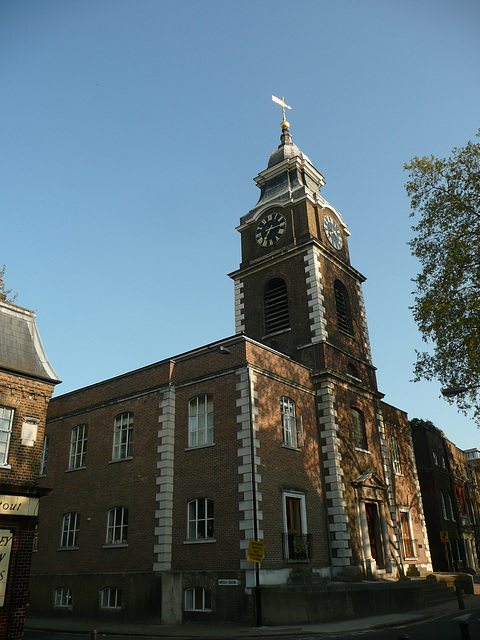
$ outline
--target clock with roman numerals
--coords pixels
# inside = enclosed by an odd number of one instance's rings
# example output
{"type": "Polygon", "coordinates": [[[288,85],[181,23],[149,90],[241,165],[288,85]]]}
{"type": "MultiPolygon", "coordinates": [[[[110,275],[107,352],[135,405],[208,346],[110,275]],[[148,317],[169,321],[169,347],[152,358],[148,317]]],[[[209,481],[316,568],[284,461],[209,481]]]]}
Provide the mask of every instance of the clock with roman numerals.
{"type": "Polygon", "coordinates": [[[258,244],[263,247],[269,247],[279,241],[286,229],[286,219],[281,213],[275,212],[267,215],[260,221],[257,227],[255,236],[258,244]]]}
{"type": "Polygon", "coordinates": [[[332,217],[326,215],[323,220],[323,225],[326,236],[330,243],[335,249],[339,250],[343,247],[343,242],[342,235],[340,229],[332,217]]]}

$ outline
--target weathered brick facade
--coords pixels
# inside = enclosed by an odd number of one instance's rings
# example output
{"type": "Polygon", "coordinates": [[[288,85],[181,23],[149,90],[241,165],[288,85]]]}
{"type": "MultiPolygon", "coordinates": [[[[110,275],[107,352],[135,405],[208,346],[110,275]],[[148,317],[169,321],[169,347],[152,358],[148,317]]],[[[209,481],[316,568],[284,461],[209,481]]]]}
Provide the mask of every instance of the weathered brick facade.
{"type": "Polygon", "coordinates": [[[34,313],[0,299],[0,408],[2,420],[0,429],[0,637],[15,640],[23,638],[24,621],[27,602],[31,560],[35,542],[38,517],[38,501],[48,491],[40,487],[38,481],[48,403],[58,379],[48,363],[36,330],[34,313]]]}
{"type": "Polygon", "coordinates": [[[252,620],[258,585],[282,585],[295,579],[346,579],[381,576],[395,578],[414,567],[424,572],[431,568],[421,501],[405,413],[384,403],[377,387],[370,347],[362,289],[363,276],[350,265],[347,240],[349,232],[339,213],[320,196],[323,179],[292,141],[285,127],[280,146],[256,180],[262,191],[258,205],[241,219],[242,263],[234,274],[236,336],[54,399],[50,406],[47,429],[52,449],[43,483],[55,489],[43,501],[37,554],[33,570],[31,612],[71,616],[112,616],[172,623],[197,620],[252,620]],[[266,542],[261,569],[246,557],[251,540],[266,542]]]}

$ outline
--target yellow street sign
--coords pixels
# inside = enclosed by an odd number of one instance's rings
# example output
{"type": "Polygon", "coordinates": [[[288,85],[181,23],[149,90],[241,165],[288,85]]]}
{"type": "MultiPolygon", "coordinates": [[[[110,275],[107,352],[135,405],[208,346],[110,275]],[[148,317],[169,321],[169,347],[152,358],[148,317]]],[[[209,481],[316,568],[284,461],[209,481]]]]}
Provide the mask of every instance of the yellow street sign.
{"type": "Polygon", "coordinates": [[[449,541],[449,535],[448,531],[440,531],[440,538],[442,543],[448,543],[449,541]]]}
{"type": "Polygon", "coordinates": [[[264,551],[265,543],[262,541],[249,540],[249,544],[247,557],[247,561],[253,562],[262,563],[264,558],[264,551]]]}

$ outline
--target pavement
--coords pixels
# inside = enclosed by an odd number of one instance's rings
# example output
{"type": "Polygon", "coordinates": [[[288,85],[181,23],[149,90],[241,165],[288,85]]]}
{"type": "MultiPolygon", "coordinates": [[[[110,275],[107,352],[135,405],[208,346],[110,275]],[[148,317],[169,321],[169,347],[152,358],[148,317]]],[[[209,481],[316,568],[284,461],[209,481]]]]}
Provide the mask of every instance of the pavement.
{"type": "Polygon", "coordinates": [[[87,621],[74,621],[63,618],[51,619],[26,617],[26,629],[53,632],[70,632],[87,634],[96,629],[100,639],[102,634],[109,635],[138,636],[157,638],[234,638],[263,638],[298,635],[298,636],[331,635],[336,633],[340,635],[349,633],[409,624],[425,620],[431,620],[456,611],[460,614],[480,608],[480,593],[463,596],[465,610],[460,610],[456,598],[448,602],[419,610],[357,619],[316,624],[311,624],[257,627],[238,624],[192,624],[186,623],[181,625],[135,624],[111,621],[94,623],[87,621]]]}

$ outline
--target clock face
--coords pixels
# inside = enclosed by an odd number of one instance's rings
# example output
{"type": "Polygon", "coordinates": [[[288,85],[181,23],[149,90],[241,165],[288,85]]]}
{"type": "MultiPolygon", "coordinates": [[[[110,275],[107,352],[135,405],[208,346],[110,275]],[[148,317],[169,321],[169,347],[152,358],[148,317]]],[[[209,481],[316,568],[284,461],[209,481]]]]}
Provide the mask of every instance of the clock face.
{"type": "Polygon", "coordinates": [[[337,224],[331,216],[325,216],[323,220],[323,224],[325,233],[329,241],[334,248],[338,250],[342,248],[343,244],[343,241],[340,229],[337,224]]]}
{"type": "Polygon", "coordinates": [[[256,230],[256,240],[259,245],[263,247],[269,247],[278,241],[286,230],[286,218],[280,213],[272,213],[265,216],[259,223],[256,230]]]}

